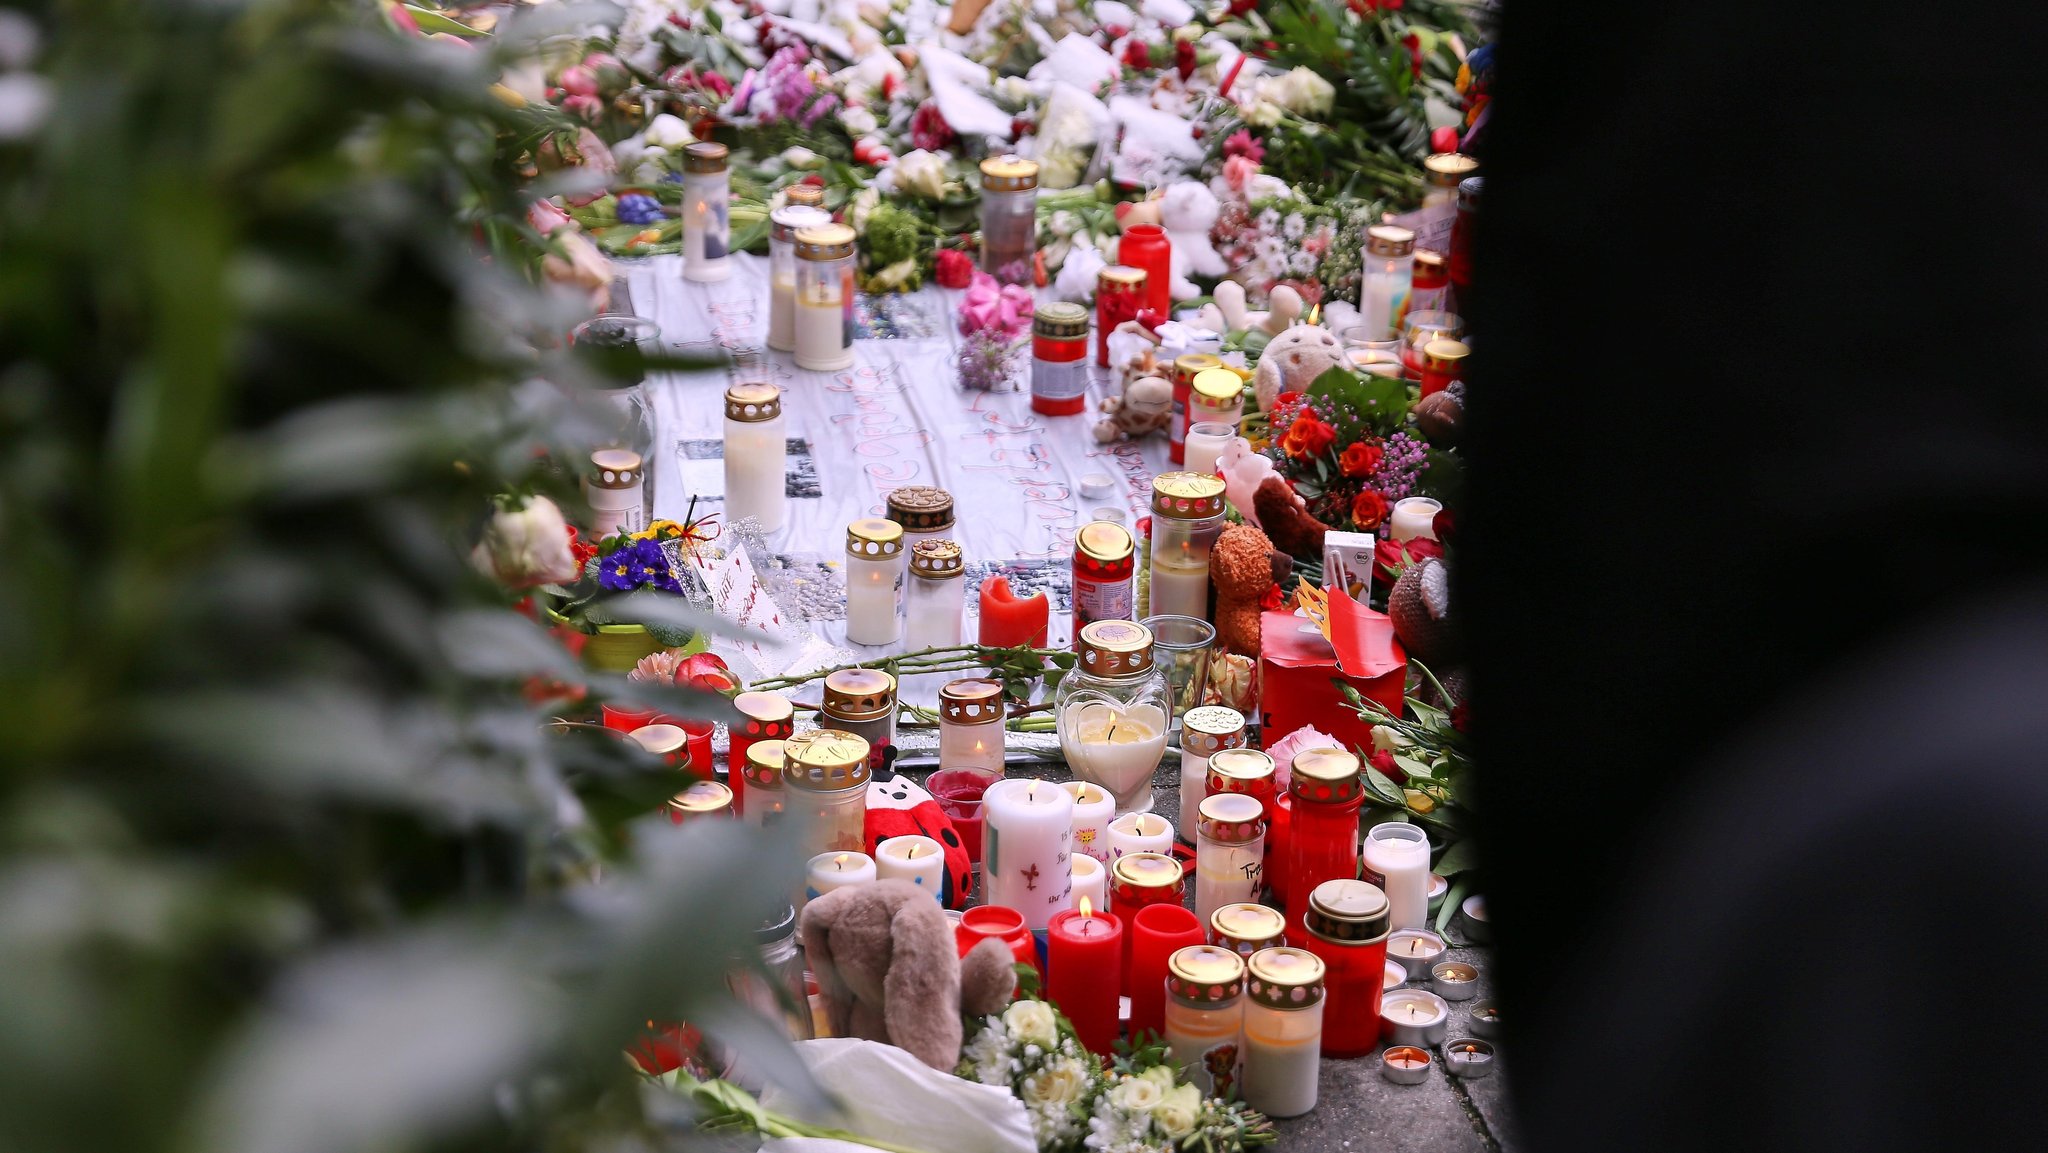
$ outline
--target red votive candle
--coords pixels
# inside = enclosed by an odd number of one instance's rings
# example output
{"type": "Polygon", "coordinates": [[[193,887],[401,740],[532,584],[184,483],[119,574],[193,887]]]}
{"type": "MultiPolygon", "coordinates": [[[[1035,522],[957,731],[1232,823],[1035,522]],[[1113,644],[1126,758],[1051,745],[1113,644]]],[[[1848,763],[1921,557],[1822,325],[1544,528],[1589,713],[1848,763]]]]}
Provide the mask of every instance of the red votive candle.
{"type": "Polygon", "coordinates": [[[1163,1036],[1166,987],[1169,959],[1179,948],[1204,944],[1206,935],[1196,915],[1180,904],[1151,904],[1138,910],[1132,929],[1130,1035],[1134,1040],[1147,1033],[1163,1036]]]}
{"type": "Polygon", "coordinates": [[[1072,1020],[1079,1040],[1092,1054],[1111,1056],[1119,1033],[1119,970],[1124,932],[1121,922],[1113,915],[1094,911],[1084,896],[1079,908],[1056,913],[1049,923],[1046,996],[1072,1020]]]}
{"type": "Polygon", "coordinates": [[[1040,968],[1034,939],[1021,912],[1002,906],[976,906],[965,911],[956,929],[956,942],[959,956],[964,958],[982,939],[994,939],[1003,942],[1010,950],[1016,962],[1040,968]]]}
{"type": "Polygon", "coordinates": [[[1346,1058],[1366,1055],[1379,1046],[1381,997],[1385,986],[1390,904],[1382,889],[1364,881],[1339,879],[1323,882],[1312,891],[1306,916],[1308,933],[1301,946],[1325,962],[1326,999],[1321,1049],[1323,1056],[1346,1058]]]}
{"type": "Polygon", "coordinates": [[[1003,777],[992,770],[976,768],[955,768],[936,771],[926,780],[926,786],[943,814],[950,819],[971,863],[982,861],[983,841],[983,801],[986,790],[1003,777]]]}
{"type": "Polygon", "coordinates": [[[1363,797],[1358,757],[1338,747],[1306,750],[1294,758],[1290,783],[1292,808],[1288,840],[1287,911],[1289,940],[1301,940],[1311,892],[1323,882],[1336,879],[1355,880],[1358,875],[1359,845],[1358,813],[1363,797]]]}
{"type": "Polygon", "coordinates": [[[606,704],[601,707],[602,723],[604,727],[629,734],[635,730],[659,722],[661,718],[657,712],[652,710],[638,710],[606,704]]]}
{"type": "Polygon", "coordinates": [[[1117,246],[1118,264],[1143,270],[1145,274],[1146,307],[1166,318],[1171,317],[1171,241],[1163,227],[1151,224],[1137,224],[1124,229],[1117,246]]]}
{"type": "Polygon", "coordinates": [[[1044,647],[1048,633],[1050,603],[1042,592],[1023,598],[1014,597],[1006,576],[997,575],[984,580],[979,593],[980,603],[979,643],[985,646],[1010,647],[1025,645],[1044,647]]]}
{"type": "MultiPolygon", "coordinates": [[[[1155,904],[1182,905],[1185,895],[1184,868],[1178,861],[1164,853],[1128,853],[1112,862],[1109,881],[1111,911],[1126,925],[1135,925],[1135,917],[1142,908],[1155,904]]],[[[1127,932],[1124,939],[1122,993],[1127,996],[1133,995],[1131,955],[1136,933],[1127,932]]]]}
{"type": "Polygon", "coordinates": [[[685,759],[681,766],[684,772],[693,778],[711,780],[715,778],[715,755],[713,749],[713,739],[716,727],[715,722],[690,719],[682,719],[677,722],[686,734],[685,759]]]}
{"type": "Polygon", "coordinates": [[[1268,814],[1265,866],[1262,879],[1272,901],[1284,907],[1291,865],[1289,853],[1292,800],[1286,793],[1278,793],[1268,814]]]}
{"type": "Polygon", "coordinates": [[[733,793],[734,813],[744,813],[744,771],[747,749],[759,740],[785,740],[794,734],[793,707],[786,697],[770,692],[745,692],[734,697],[732,702],[745,719],[729,726],[729,741],[727,782],[733,793]]]}

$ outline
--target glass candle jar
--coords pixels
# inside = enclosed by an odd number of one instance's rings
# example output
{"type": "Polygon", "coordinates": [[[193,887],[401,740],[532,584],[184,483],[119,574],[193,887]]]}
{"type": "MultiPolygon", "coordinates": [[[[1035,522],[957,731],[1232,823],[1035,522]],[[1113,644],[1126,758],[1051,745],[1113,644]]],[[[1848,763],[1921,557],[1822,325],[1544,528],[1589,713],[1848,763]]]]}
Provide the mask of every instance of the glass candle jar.
{"type": "Polygon", "coordinates": [[[1344,1058],[1368,1055],[1380,1042],[1380,1002],[1385,985],[1389,906],[1385,895],[1375,886],[1359,880],[1324,881],[1312,891],[1304,946],[1325,963],[1328,1014],[1321,1043],[1322,1055],[1344,1058]]]}
{"type": "Polygon", "coordinates": [[[1457,189],[1456,210],[1451,237],[1448,267],[1451,289],[1449,308],[1469,310],[1472,279],[1473,241],[1479,215],[1479,208],[1483,190],[1483,177],[1473,176],[1461,181],[1457,189]]]}
{"type": "MultiPolygon", "coordinates": [[[[808,1040],[814,1036],[804,961],[799,948],[797,909],[791,904],[761,924],[753,937],[761,965],[742,962],[728,967],[726,980],[729,991],[763,1019],[778,1024],[790,1040],[808,1040]]],[[[757,1092],[768,1083],[766,1077],[745,1064],[735,1051],[728,1051],[721,1063],[721,1077],[757,1092]]]]}
{"type": "Polygon", "coordinates": [[[1363,879],[1377,886],[1385,893],[1389,906],[1391,927],[1395,929],[1423,928],[1428,920],[1429,906],[1431,845],[1426,832],[1419,826],[1403,822],[1389,822],[1376,825],[1365,836],[1362,847],[1363,879]]]}
{"type": "Polygon", "coordinates": [[[1109,365],[1107,338],[1122,322],[1135,320],[1139,311],[1146,307],[1147,275],[1144,270],[1126,265],[1110,265],[1099,270],[1097,286],[1097,364],[1103,366],[1109,365]]]}
{"type": "Polygon", "coordinates": [[[1163,319],[1171,314],[1171,240],[1161,225],[1139,224],[1124,228],[1117,246],[1116,255],[1118,264],[1142,270],[1145,275],[1145,308],[1158,313],[1163,319]]]}
{"type": "Polygon", "coordinates": [[[1205,797],[1209,758],[1220,750],[1242,748],[1247,742],[1245,716],[1236,710],[1221,705],[1196,707],[1187,710],[1182,717],[1182,748],[1179,834],[1182,840],[1191,844],[1195,843],[1200,806],[1205,797]]]}
{"type": "Polygon", "coordinates": [[[1475,158],[1454,152],[1430,154],[1423,162],[1425,187],[1420,207],[1414,217],[1418,250],[1425,248],[1442,252],[1447,251],[1455,214],[1459,183],[1479,172],[1480,162],[1475,158]]]}
{"type": "Polygon", "coordinates": [[[1325,990],[1323,961],[1304,949],[1280,947],[1260,950],[1248,960],[1244,1027],[1245,1041],[1241,1093],[1246,1105],[1272,1117],[1296,1117],[1316,1107],[1325,990]]]}
{"type": "Polygon", "coordinates": [[[794,327],[797,262],[795,254],[795,238],[798,231],[831,224],[831,216],[819,207],[800,204],[793,201],[770,214],[771,228],[769,248],[770,266],[770,313],[767,340],[769,348],[785,352],[794,352],[794,327]]]}
{"type": "Polygon", "coordinates": [[[1000,774],[1004,769],[1006,708],[1001,681],[991,678],[965,678],[947,682],[939,691],[939,760],[942,768],[983,768],[1000,774]]]}
{"type": "Polygon", "coordinates": [[[1194,379],[1204,372],[1220,369],[1224,366],[1219,356],[1203,353],[1190,353],[1176,357],[1168,377],[1172,386],[1172,403],[1168,422],[1169,459],[1172,463],[1181,464],[1185,462],[1185,435],[1190,423],[1189,414],[1194,379]]]}
{"type": "Polygon", "coordinates": [[[1469,354],[1469,346],[1458,340],[1439,339],[1431,341],[1423,347],[1422,354],[1419,396],[1425,397],[1444,390],[1452,383],[1461,379],[1465,361],[1469,354]]]}
{"type": "Polygon", "coordinates": [[[1139,622],[1153,633],[1156,665],[1164,671],[1169,687],[1173,741],[1177,744],[1181,718],[1188,709],[1198,704],[1206,687],[1208,666],[1214,653],[1215,628],[1206,621],[1195,617],[1176,615],[1151,615],[1139,622]]]}
{"type": "Polygon", "coordinates": [[[723,281],[731,275],[729,213],[730,189],[727,167],[728,149],[724,144],[702,141],[689,144],[684,148],[683,197],[683,250],[685,279],[697,282],[723,281]]]}
{"type": "Polygon", "coordinates": [[[671,798],[666,807],[672,824],[680,825],[699,818],[730,817],[734,815],[734,794],[727,785],[716,781],[702,780],[692,783],[687,789],[671,798]]]}
{"type": "Polygon", "coordinates": [[[1443,253],[1419,247],[1414,251],[1411,289],[1408,300],[1409,312],[1444,309],[1447,305],[1449,294],[1449,281],[1447,259],[1443,253]]]}
{"type": "MultiPolygon", "coordinates": [[[[1220,367],[1198,372],[1191,382],[1186,417],[1190,430],[1195,423],[1214,423],[1228,426],[1234,435],[1241,418],[1244,405],[1244,378],[1230,368],[1220,367]]],[[[1190,467],[1188,471],[1201,472],[1214,471],[1190,467]]],[[[1184,449],[1187,429],[1182,431],[1184,449]]]]}
{"type": "Polygon", "coordinates": [[[886,499],[887,517],[902,526],[905,549],[912,549],[922,540],[953,539],[956,522],[953,497],[946,489],[931,486],[902,486],[891,491],[886,499]]]}
{"type": "MultiPolygon", "coordinates": [[[[1132,853],[1118,858],[1111,864],[1109,882],[1111,912],[1127,926],[1134,926],[1138,911],[1150,905],[1165,904],[1181,907],[1185,895],[1182,865],[1169,856],[1158,853],[1132,853]]],[[[1128,996],[1131,992],[1131,950],[1136,934],[1128,931],[1125,936],[1122,964],[1123,992],[1128,996]]]]}
{"type": "Polygon", "coordinates": [[[797,367],[817,371],[832,371],[847,368],[853,363],[855,289],[854,284],[855,231],[839,223],[798,230],[795,238],[796,278],[794,357],[797,367]]]}
{"type": "Polygon", "coordinates": [[[786,741],[781,739],[757,740],[748,746],[740,769],[746,801],[742,815],[746,824],[756,828],[764,828],[780,823],[783,817],[787,795],[783,783],[783,772],[786,760],[786,741]]]}
{"type": "Polygon", "coordinates": [[[1099,786],[1116,799],[1118,812],[1149,812],[1153,805],[1152,779],[1165,750],[1170,716],[1167,681],[1154,664],[1151,633],[1141,625],[1128,621],[1098,621],[1085,626],[1079,634],[1078,658],[1074,670],[1061,680],[1055,695],[1056,726],[1062,751],[1076,779],[1099,786]]]}
{"type": "Polygon", "coordinates": [[[981,161],[982,186],[981,209],[982,246],[981,269],[1004,284],[1030,285],[1035,273],[1037,187],[1039,166],[1036,162],[1009,154],[981,161]]]}
{"type": "Polygon", "coordinates": [[[1180,615],[1208,621],[1209,567],[1210,551],[1224,524],[1224,483],[1219,477],[1188,472],[1171,472],[1158,475],[1153,481],[1152,530],[1149,551],[1149,615],[1180,615]]]}
{"type": "Polygon", "coordinates": [[[1215,474],[1221,454],[1237,436],[1237,427],[1233,424],[1199,420],[1189,426],[1184,443],[1184,462],[1186,471],[1205,474],[1215,474]]]}
{"type": "Polygon", "coordinates": [[[1258,894],[1264,860],[1264,822],[1258,802],[1244,794],[1221,793],[1202,802],[1197,828],[1196,912],[1205,924],[1216,910],[1226,905],[1252,902],[1258,894]]]}
{"type": "Polygon", "coordinates": [[[745,719],[729,724],[728,783],[733,790],[735,812],[745,814],[748,752],[756,742],[785,740],[794,734],[794,710],[789,700],[778,693],[766,692],[743,692],[733,698],[733,704],[745,719]]]}
{"type": "Polygon", "coordinates": [[[647,528],[649,521],[642,503],[642,458],[630,449],[608,448],[591,453],[591,470],[586,479],[586,496],[592,511],[590,539],[594,541],[617,534],[637,532],[647,528]]]}
{"type": "Polygon", "coordinates": [[[876,646],[894,644],[901,637],[901,613],[906,566],[901,527],[896,522],[878,517],[854,521],[848,526],[846,569],[847,640],[852,644],[876,646]]]}
{"type": "Polygon", "coordinates": [[[1086,405],[1086,391],[1089,381],[1087,358],[1088,314],[1081,304],[1054,300],[1038,306],[1033,319],[1031,390],[1031,409],[1045,415],[1068,415],[1081,412],[1086,405]]]}
{"type": "Polygon", "coordinates": [[[1260,803],[1263,815],[1270,821],[1273,812],[1277,783],[1275,763],[1270,755],[1260,750],[1240,748],[1218,750],[1209,757],[1203,788],[1205,796],[1221,793],[1241,793],[1252,797],[1260,803]]]}
{"type": "MultiPolygon", "coordinates": [[[[571,345],[593,351],[604,360],[621,387],[597,390],[594,415],[605,422],[593,444],[603,448],[629,450],[644,462],[652,457],[654,449],[654,420],[645,385],[645,359],[662,351],[660,327],[647,318],[624,315],[597,316],[576,326],[571,335],[571,345]]],[[[640,468],[641,482],[638,505],[644,518],[651,518],[655,506],[654,469],[640,468]]]]}
{"type": "Polygon", "coordinates": [[[964,606],[964,562],[960,545],[947,539],[925,539],[917,542],[911,549],[905,627],[905,650],[911,652],[960,644],[962,633],[961,617],[964,606]]]}
{"type": "Polygon", "coordinates": [[[867,742],[870,770],[882,768],[884,751],[893,746],[897,717],[897,684],[892,674],[876,669],[857,668],[834,671],[825,678],[820,723],[822,727],[853,735],[867,742]]]}
{"type": "Polygon", "coordinates": [[[1289,932],[1297,939],[1305,929],[1305,919],[1311,891],[1324,881],[1335,879],[1354,880],[1358,876],[1359,838],[1358,814],[1363,798],[1359,758],[1344,749],[1331,747],[1306,750],[1294,757],[1290,781],[1291,810],[1286,885],[1289,932]]]}
{"type": "Polygon", "coordinates": [[[1411,286],[1415,234],[1412,230],[1392,225],[1376,225],[1368,228],[1362,259],[1360,322],[1370,333],[1392,335],[1398,332],[1401,319],[1407,308],[1407,296],[1411,286]]]}
{"type": "Polygon", "coordinates": [[[822,728],[785,742],[783,778],[788,818],[800,823],[806,857],[832,853],[860,854],[864,841],[865,791],[871,775],[869,764],[871,749],[867,741],[851,733],[822,728]]]}
{"type": "Polygon", "coordinates": [[[1423,350],[1434,340],[1461,340],[1464,333],[1464,319],[1452,312],[1411,310],[1400,327],[1401,341],[1400,348],[1404,370],[1410,378],[1419,379],[1422,371],[1423,350]]]}
{"type": "Polygon", "coordinates": [[[1181,948],[1169,957],[1163,1033],[1171,1062],[1185,1068],[1188,1079],[1205,1096],[1228,1096],[1237,1085],[1243,1012],[1244,960],[1237,953],[1208,944],[1181,948]]]}
{"type": "Polygon", "coordinates": [[[783,526],[786,515],[786,434],[779,388],[768,383],[742,383],[729,388],[725,395],[725,418],[722,450],[725,480],[724,515],[728,525],[752,516],[764,534],[776,532],[783,526]]]}
{"type": "Polygon", "coordinates": [[[1214,910],[1208,918],[1209,939],[1212,944],[1232,950],[1247,959],[1261,949],[1284,945],[1284,917],[1280,912],[1262,904],[1246,902],[1225,905],[1214,910]]]}
{"type": "Polygon", "coordinates": [[[1076,536],[1072,562],[1073,613],[1077,648],[1079,630],[1096,621],[1133,619],[1135,604],[1135,539],[1121,524],[1097,520],[1084,526],[1076,536]]]}

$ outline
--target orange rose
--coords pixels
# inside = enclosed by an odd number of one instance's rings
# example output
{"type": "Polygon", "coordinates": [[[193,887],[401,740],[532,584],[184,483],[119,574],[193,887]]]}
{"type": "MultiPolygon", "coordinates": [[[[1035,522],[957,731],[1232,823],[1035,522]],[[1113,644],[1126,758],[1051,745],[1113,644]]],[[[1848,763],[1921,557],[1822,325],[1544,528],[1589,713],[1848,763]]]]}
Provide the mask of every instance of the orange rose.
{"type": "Polygon", "coordinates": [[[1351,518],[1357,531],[1369,531],[1378,527],[1386,518],[1390,510],[1389,504],[1376,490],[1366,489],[1354,497],[1351,507],[1351,518]]]}
{"type": "Polygon", "coordinates": [[[1379,465],[1383,454],[1379,446],[1361,442],[1350,443],[1343,451],[1340,457],[1340,468],[1344,476],[1356,478],[1366,477],[1373,473],[1379,465]]]}

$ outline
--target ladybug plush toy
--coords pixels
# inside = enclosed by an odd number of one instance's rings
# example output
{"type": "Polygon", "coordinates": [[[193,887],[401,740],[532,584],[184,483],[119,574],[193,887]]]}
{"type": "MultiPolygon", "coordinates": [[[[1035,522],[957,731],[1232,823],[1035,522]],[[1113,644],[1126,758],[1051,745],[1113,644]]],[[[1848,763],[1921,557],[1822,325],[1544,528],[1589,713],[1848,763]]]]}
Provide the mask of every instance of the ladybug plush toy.
{"type": "Polygon", "coordinates": [[[932,838],[943,847],[945,856],[943,906],[965,909],[972,886],[971,863],[955,829],[929,793],[904,775],[871,778],[867,787],[864,831],[867,854],[874,857],[881,842],[897,836],[922,835],[932,838]]]}

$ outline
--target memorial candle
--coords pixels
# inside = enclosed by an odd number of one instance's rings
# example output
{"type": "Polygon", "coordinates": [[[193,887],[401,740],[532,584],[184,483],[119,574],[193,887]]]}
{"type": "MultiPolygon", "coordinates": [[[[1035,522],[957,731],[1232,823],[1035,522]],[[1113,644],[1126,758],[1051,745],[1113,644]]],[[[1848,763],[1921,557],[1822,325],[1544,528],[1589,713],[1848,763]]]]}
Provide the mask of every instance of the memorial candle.
{"type": "Polygon", "coordinates": [[[1250,902],[1256,897],[1260,883],[1264,850],[1264,825],[1261,806],[1253,798],[1240,794],[1219,794],[1204,800],[1199,813],[1196,877],[1196,913],[1205,924],[1216,910],[1226,905],[1250,902]]]}
{"type": "Polygon", "coordinates": [[[961,644],[961,616],[964,603],[964,560],[961,548],[956,542],[944,539],[919,540],[911,549],[908,592],[905,601],[904,643],[906,651],[915,652],[930,648],[955,646],[961,644]]]}
{"type": "Polygon", "coordinates": [[[728,783],[734,794],[734,812],[744,814],[747,775],[744,770],[748,762],[748,749],[757,742],[767,740],[782,741],[794,734],[793,706],[786,697],[770,692],[744,692],[733,698],[733,704],[745,719],[729,725],[728,783]]]}
{"type": "Polygon", "coordinates": [[[831,216],[815,203],[799,203],[798,192],[815,193],[811,186],[796,185],[787,192],[791,203],[771,213],[770,258],[770,318],[767,337],[767,346],[778,351],[793,352],[796,279],[795,235],[798,231],[830,224],[831,216]]]}
{"type": "Polygon", "coordinates": [[[728,389],[725,395],[725,418],[722,449],[725,482],[724,513],[727,524],[752,516],[764,534],[781,530],[786,516],[786,434],[779,388],[765,382],[743,382],[728,389]]]}
{"type": "Polygon", "coordinates": [[[1297,1117],[1312,1110],[1317,1102],[1321,1036],[1323,1024],[1324,964],[1306,950],[1282,947],[1260,950],[1248,962],[1244,1063],[1240,1092],[1247,1105],[1271,1117],[1297,1117]]]}
{"type": "Polygon", "coordinates": [[[1365,881],[1342,879],[1323,882],[1312,892],[1307,922],[1308,934],[1301,943],[1325,963],[1328,1010],[1322,1041],[1323,1055],[1344,1058],[1363,1056],[1378,1046],[1380,1037],[1379,1013],[1387,975],[1388,902],[1381,890],[1365,881]]]}
{"type": "Polygon", "coordinates": [[[1443,507],[1438,501],[1424,497],[1408,497],[1396,502],[1391,513],[1389,523],[1392,540],[1403,542],[1417,538],[1435,541],[1434,519],[1443,507]]]}
{"type": "Polygon", "coordinates": [[[1006,708],[1001,681],[991,678],[963,678],[946,683],[940,690],[939,756],[941,765],[947,768],[982,768],[1000,774],[1004,768],[1006,739],[1005,728],[1006,708]]]}
{"type": "Polygon", "coordinates": [[[679,825],[698,818],[733,816],[733,793],[725,784],[714,781],[697,781],[669,801],[667,806],[671,823],[679,825]]]}
{"type": "Polygon", "coordinates": [[[941,898],[944,880],[944,848],[936,839],[920,835],[893,836],[879,843],[875,856],[878,879],[902,879],[922,888],[936,900],[941,898]]]}
{"type": "Polygon", "coordinates": [[[901,609],[906,566],[900,525],[880,517],[853,521],[847,528],[846,559],[847,642],[875,646],[893,644],[901,637],[901,609]]]}
{"type": "Polygon", "coordinates": [[[1359,758],[1344,750],[1335,747],[1305,750],[1294,758],[1290,780],[1292,815],[1288,846],[1287,915],[1290,939],[1302,940],[1310,894],[1318,884],[1331,879],[1355,880],[1358,873],[1358,812],[1363,799],[1359,758]]]}
{"type": "Polygon", "coordinates": [[[1042,648],[1046,643],[1049,619],[1049,601],[1043,592],[1033,592],[1029,597],[1014,596],[1006,576],[996,575],[984,579],[979,592],[979,624],[978,641],[981,645],[995,647],[1033,646],[1042,648]]]}
{"type": "Polygon", "coordinates": [[[1027,779],[1006,779],[989,788],[984,797],[984,889],[986,902],[1019,910],[1033,931],[1046,928],[1054,914],[1067,908],[1071,891],[1070,845],[1073,796],[1051,783],[1027,779]]]}
{"type": "Polygon", "coordinates": [[[727,169],[728,149],[724,144],[702,141],[686,145],[684,153],[682,232],[685,279],[698,282],[723,281],[731,276],[729,211],[730,185],[727,169]]]}
{"type": "Polygon", "coordinates": [[[1208,621],[1209,568],[1211,548],[1222,530],[1225,515],[1223,482],[1218,476],[1185,472],[1170,472],[1154,477],[1152,533],[1148,552],[1150,568],[1149,615],[1181,615],[1208,621]]]}
{"type": "Polygon", "coordinates": [[[1390,822],[1374,826],[1366,836],[1363,847],[1364,879],[1381,887],[1390,902],[1392,927],[1396,929],[1422,928],[1428,919],[1429,862],[1431,847],[1426,834],[1420,827],[1402,822],[1390,822]]]}
{"type": "Polygon", "coordinates": [[[1184,1067],[1190,1082],[1206,1096],[1223,1095],[1235,1088],[1242,1038],[1244,959],[1229,949],[1200,945],[1184,947],[1171,955],[1168,964],[1168,995],[1165,1003],[1164,1034],[1172,1063],[1184,1067]]]}
{"type": "Polygon", "coordinates": [[[1182,745],[1179,837],[1184,842],[1195,844],[1200,806],[1205,797],[1209,761],[1212,755],[1223,750],[1239,748],[1246,744],[1246,719],[1243,714],[1226,706],[1215,705],[1190,708],[1182,718],[1182,745]]]}
{"type": "Polygon", "coordinates": [[[743,813],[744,820],[750,826],[761,828],[781,819],[785,807],[786,793],[783,784],[786,744],[781,738],[753,741],[746,750],[745,761],[739,765],[739,779],[744,781],[745,794],[749,799],[743,813]]]}
{"type": "Polygon", "coordinates": [[[1094,908],[1107,908],[1107,870],[1103,863],[1095,858],[1076,852],[1070,856],[1072,892],[1072,899],[1077,907],[1085,898],[1094,908]]]}
{"type": "Polygon", "coordinates": [[[926,786],[943,814],[951,820],[971,864],[981,864],[983,857],[984,798],[987,790],[1002,778],[1000,773],[991,770],[972,768],[945,768],[933,773],[926,781],[926,786]]]}
{"type": "MultiPolygon", "coordinates": [[[[1110,908],[1125,924],[1131,924],[1140,910],[1153,904],[1168,904],[1179,908],[1184,898],[1183,867],[1169,856],[1152,853],[1134,853],[1114,861],[1110,870],[1110,908]]],[[[1131,995],[1129,964],[1133,937],[1127,934],[1124,949],[1125,971],[1124,994],[1131,995]]]]}
{"type": "Polygon", "coordinates": [[[796,237],[797,274],[795,308],[794,359],[798,368],[815,371],[834,371],[850,367],[854,363],[855,309],[854,263],[856,232],[850,227],[838,223],[799,230],[796,237]]]}
{"type": "Polygon", "coordinates": [[[873,881],[877,878],[875,861],[864,853],[849,851],[837,851],[820,854],[811,858],[807,865],[805,893],[806,901],[851,885],[873,881]]]}
{"type": "Polygon", "coordinates": [[[1168,969],[1171,956],[1180,949],[1203,944],[1205,935],[1200,921],[1185,907],[1173,902],[1145,905],[1137,911],[1132,923],[1131,972],[1128,981],[1131,999],[1130,1034],[1134,1039],[1148,1033],[1163,1037],[1168,969]]]}
{"type": "Polygon", "coordinates": [[[1106,1056],[1113,1052],[1120,1028],[1119,1003],[1120,966],[1124,928],[1116,916],[1096,911],[1092,902],[1083,897],[1076,908],[1059,912],[1049,923],[1046,974],[1046,996],[1072,1020],[1079,1040],[1092,1053],[1106,1056]]]}
{"type": "Polygon", "coordinates": [[[1073,825],[1073,850],[1077,856],[1084,855],[1107,864],[1112,858],[1112,848],[1109,836],[1114,810],[1114,798],[1105,790],[1088,782],[1070,781],[1060,785],[1074,796],[1073,825]]]}
{"type": "Polygon", "coordinates": [[[1172,823],[1153,814],[1124,814],[1109,823],[1108,846],[1108,859],[1112,861],[1134,853],[1171,854],[1174,836],[1172,823]]]}

